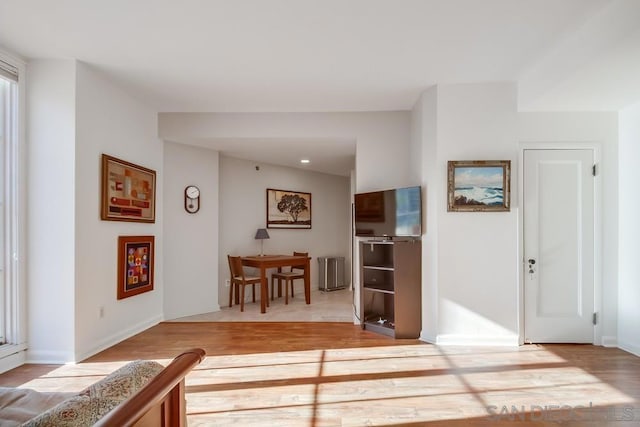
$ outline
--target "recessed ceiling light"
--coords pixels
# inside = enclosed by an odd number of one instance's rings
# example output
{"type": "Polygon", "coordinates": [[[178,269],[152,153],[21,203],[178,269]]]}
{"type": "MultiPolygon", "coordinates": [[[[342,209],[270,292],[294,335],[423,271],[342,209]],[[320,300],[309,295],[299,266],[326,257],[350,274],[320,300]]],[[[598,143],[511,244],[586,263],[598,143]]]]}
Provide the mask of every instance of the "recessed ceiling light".
{"type": "Polygon", "coordinates": [[[304,164],[306,164],[310,163],[310,160],[308,159],[301,159],[300,162],[304,164]]]}

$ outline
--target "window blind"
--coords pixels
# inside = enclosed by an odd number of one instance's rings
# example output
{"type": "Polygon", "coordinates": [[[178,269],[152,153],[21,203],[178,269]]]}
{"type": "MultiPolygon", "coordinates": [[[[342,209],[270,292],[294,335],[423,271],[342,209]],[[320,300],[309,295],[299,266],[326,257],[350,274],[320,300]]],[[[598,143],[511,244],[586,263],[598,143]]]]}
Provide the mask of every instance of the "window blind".
{"type": "Polygon", "coordinates": [[[14,66],[0,59],[0,76],[4,77],[12,81],[18,82],[18,69],[14,66]]]}

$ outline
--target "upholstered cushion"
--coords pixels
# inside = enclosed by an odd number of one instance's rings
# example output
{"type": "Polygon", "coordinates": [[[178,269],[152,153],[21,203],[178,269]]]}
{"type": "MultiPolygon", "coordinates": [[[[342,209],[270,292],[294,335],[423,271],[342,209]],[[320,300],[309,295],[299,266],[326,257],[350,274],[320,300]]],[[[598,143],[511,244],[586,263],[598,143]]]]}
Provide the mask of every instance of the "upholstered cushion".
{"type": "Polygon", "coordinates": [[[291,272],[281,272],[273,273],[272,276],[276,278],[304,278],[304,273],[302,272],[297,272],[293,271],[291,272]]]}
{"type": "Polygon", "coordinates": [[[75,394],[76,393],[48,392],[40,392],[30,389],[0,387],[0,426],[5,427],[18,426],[75,394]]]}
{"type": "MultiPolygon", "coordinates": [[[[259,276],[245,276],[245,281],[261,280],[259,276]]],[[[243,280],[242,279],[242,277],[240,276],[236,276],[235,279],[239,281],[243,280]]]]}
{"type": "Polygon", "coordinates": [[[32,427],[55,426],[65,427],[70,426],[91,426],[112,409],[132,395],[136,393],[164,368],[161,364],[153,361],[134,361],[125,365],[101,380],[93,384],[78,394],[67,399],[25,423],[24,426],[32,427]]]}

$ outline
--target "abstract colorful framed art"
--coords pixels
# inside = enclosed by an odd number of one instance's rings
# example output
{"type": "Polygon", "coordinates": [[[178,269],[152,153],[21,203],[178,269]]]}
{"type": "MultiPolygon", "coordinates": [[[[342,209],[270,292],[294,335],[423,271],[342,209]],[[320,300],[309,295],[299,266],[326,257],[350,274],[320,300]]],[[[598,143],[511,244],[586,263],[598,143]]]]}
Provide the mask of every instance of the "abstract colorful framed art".
{"type": "Polygon", "coordinates": [[[101,220],[144,222],[155,223],[155,207],[156,171],[104,154],[102,154],[102,189],[101,220]]]}
{"type": "Polygon", "coordinates": [[[118,262],[117,299],[122,299],[153,290],[154,286],[154,236],[119,236],[118,241],[118,262]]]}

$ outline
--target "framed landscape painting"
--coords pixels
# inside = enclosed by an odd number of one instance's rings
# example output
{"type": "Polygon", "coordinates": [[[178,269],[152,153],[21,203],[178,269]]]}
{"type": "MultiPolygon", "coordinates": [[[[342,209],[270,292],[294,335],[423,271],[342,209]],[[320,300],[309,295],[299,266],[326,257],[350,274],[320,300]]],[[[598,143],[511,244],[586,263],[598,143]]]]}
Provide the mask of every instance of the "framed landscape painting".
{"type": "Polygon", "coordinates": [[[122,299],[150,291],[154,289],[154,236],[119,236],[118,241],[118,261],[117,300],[122,299]]]}
{"type": "Polygon", "coordinates": [[[487,212],[498,211],[510,211],[510,160],[498,160],[496,161],[448,161],[448,211],[483,211],[487,212]]]}
{"type": "Polygon", "coordinates": [[[280,228],[307,229],[311,229],[311,193],[272,189],[266,189],[267,205],[267,228],[280,228]]]}
{"type": "Polygon", "coordinates": [[[102,154],[102,183],[101,220],[144,222],[155,223],[155,205],[156,171],[107,155],[102,154]]]}

